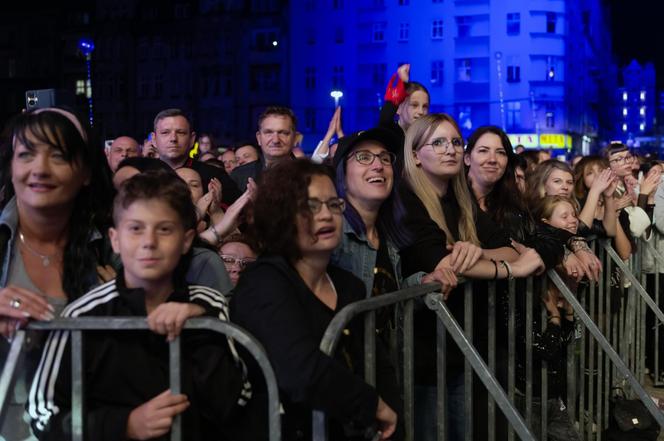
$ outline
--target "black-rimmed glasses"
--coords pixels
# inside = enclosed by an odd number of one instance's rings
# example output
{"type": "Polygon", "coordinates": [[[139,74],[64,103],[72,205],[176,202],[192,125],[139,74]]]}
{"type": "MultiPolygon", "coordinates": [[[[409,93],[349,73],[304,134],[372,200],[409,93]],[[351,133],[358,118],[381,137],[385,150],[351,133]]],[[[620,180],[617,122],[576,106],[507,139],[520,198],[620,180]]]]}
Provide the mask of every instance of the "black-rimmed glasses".
{"type": "Polygon", "coordinates": [[[332,198],[325,201],[315,198],[307,198],[307,204],[312,213],[315,214],[319,213],[321,210],[323,205],[326,205],[330,212],[334,214],[341,214],[345,209],[345,201],[341,198],[332,198]]]}
{"type": "Polygon", "coordinates": [[[396,160],[396,156],[393,152],[382,151],[379,155],[366,150],[359,150],[353,153],[348,157],[353,157],[359,163],[363,165],[369,165],[373,164],[376,157],[380,160],[381,164],[386,165],[392,165],[396,160]]]}

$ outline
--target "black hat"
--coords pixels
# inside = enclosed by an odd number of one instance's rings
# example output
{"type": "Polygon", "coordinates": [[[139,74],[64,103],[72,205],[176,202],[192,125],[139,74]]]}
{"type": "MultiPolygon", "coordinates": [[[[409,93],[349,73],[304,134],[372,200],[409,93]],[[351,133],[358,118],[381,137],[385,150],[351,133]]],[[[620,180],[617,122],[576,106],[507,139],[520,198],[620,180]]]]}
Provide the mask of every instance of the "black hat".
{"type": "Polygon", "coordinates": [[[383,145],[389,151],[396,154],[397,156],[401,154],[402,145],[400,145],[400,138],[394,132],[394,131],[384,127],[377,127],[367,130],[361,131],[345,136],[339,140],[337,149],[333,158],[333,164],[336,169],[339,165],[353,149],[358,144],[367,141],[375,141],[383,145]]]}

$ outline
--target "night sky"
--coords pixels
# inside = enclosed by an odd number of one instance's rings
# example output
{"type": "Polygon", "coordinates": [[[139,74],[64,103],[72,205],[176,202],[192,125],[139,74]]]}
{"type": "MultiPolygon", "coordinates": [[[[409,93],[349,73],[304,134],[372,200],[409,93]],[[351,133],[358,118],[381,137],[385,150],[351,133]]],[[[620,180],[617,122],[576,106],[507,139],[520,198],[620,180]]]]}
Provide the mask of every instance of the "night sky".
{"type": "Polygon", "coordinates": [[[664,88],[664,42],[664,24],[662,11],[664,7],[659,1],[633,0],[608,0],[607,4],[611,7],[611,23],[613,34],[613,46],[620,67],[627,65],[633,58],[642,63],[650,61],[655,62],[658,89],[664,88]]]}

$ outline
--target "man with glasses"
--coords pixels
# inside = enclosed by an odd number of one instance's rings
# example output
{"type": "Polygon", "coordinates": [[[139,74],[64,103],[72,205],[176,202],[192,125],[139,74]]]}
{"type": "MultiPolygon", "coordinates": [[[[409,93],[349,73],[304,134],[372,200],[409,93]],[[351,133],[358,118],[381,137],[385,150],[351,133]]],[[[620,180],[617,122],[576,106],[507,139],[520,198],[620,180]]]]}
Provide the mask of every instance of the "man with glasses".
{"type": "Polygon", "coordinates": [[[257,180],[261,173],[278,161],[285,158],[291,158],[296,139],[296,117],[290,108],[274,106],[266,109],[259,118],[256,138],[262,154],[257,161],[251,162],[235,168],[231,174],[231,178],[235,181],[243,192],[246,188],[247,182],[249,177],[257,180]]]}

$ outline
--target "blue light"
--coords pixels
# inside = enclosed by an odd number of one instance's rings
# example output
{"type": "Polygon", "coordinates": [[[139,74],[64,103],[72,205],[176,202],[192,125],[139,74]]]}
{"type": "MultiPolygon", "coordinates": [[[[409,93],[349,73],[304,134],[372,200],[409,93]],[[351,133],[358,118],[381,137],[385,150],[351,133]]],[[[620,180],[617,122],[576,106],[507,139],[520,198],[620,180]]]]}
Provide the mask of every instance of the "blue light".
{"type": "Polygon", "coordinates": [[[85,56],[86,56],[90,55],[93,51],[95,46],[94,45],[93,40],[85,38],[81,38],[83,39],[79,40],[78,47],[85,56]]]}

